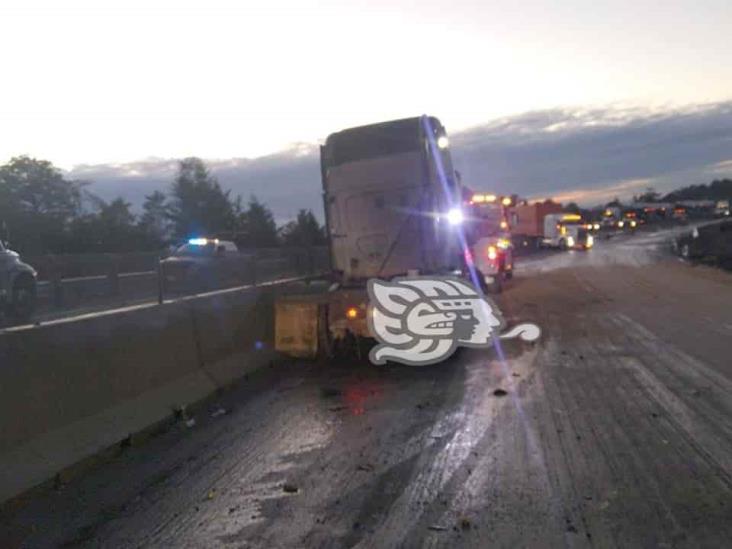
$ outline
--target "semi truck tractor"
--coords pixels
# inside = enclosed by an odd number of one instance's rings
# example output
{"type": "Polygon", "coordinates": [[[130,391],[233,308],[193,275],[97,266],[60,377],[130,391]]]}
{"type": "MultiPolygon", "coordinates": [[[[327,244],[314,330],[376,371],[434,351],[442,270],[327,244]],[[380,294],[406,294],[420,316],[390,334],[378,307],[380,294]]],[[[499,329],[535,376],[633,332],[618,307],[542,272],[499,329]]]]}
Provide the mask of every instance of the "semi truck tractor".
{"type": "Polygon", "coordinates": [[[519,243],[520,246],[526,248],[540,248],[543,242],[545,229],[544,220],[547,215],[561,213],[562,209],[561,204],[546,199],[546,201],[530,203],[524,201],[516,203],[510,210],[509,218],[512,229],[514,241],[519,243]]]}
{"type": "Polygon", "coordinates": [[[508,209],[513,203],[513,198],[492,193],[472,192],[468,191],[466,195],[464,231],[470,252],[469,260],[474,266],[485,291],[491,293],[501,293],[505,281],[512,279],[514,264],[513,249],[510,226],[508,220],[508,209]]]}
{"type": "Polygon", "coordinates": [[[544,246],[562,249],[588,249],[592,247],[594,243],[594,239],[587,228],[586,224],[582,219],[581,215],[568,213],[556,213],[545,216],[544,221],[544,237],[542,241],[544,246]]]}
{"type": "Polygon", "coordinates": [[[275,302],[275,349],[290,356],[309,357],[334,354],[340,349],[362,344],[364,339],[370,337],[367,325],[367,280],[374,278],[387,280],[399,276],[455,274],[464,268],[460,234],[463,218],[460,183],[453,168],[447,133],[436,117],[422,116],[348,129],[329,135],[321,149],[321,171],[325,217],[331,264],[327,290],[281,296],[275,302]]]}
{"type": "Polygon", "coordinates": [[[563,213],[561,204],[548,200],[530,204],[526,202],[516,205],[512,210],[510,215],[513,229],[514,239],[520,242],[523,246],[540,248],[541,247],[550,247],[562,249],[586,249],[593,246],[593,238],[579,214],[563,213]]]}

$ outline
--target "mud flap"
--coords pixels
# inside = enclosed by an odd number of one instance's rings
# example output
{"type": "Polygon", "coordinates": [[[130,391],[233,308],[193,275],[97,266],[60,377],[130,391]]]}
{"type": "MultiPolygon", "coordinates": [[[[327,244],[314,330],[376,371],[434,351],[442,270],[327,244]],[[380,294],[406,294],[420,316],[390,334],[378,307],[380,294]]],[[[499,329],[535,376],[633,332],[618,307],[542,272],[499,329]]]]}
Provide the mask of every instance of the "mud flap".
{"type": "Polygon", "coordinates": [[[284,297],[275,301],[275,350],[288,356],[300,358],[316,358],[319,350],[319,344],[320,332],[318,328],[322,305],[312,299],[299,299],[291,297],[284,297]]]}

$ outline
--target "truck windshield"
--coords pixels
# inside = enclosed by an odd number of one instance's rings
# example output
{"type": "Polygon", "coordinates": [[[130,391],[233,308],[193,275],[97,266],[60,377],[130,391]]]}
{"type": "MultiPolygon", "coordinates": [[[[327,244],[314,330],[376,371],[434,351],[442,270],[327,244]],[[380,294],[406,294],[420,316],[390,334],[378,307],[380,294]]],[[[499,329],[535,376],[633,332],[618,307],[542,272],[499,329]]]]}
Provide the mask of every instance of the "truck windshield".
{"type": "Polygon", "coordinates": [[[501,222],[503,218],[502,206],[495,204],[479,204],[473,206],[469,218],[469,222],[472,226],[477,237],[493,235],[501,232],[501,222]]]}
{"type": "Polygon", "coordinates": [[[332,135],[328,138],[324,150],[324,159],[327,167],[334,167],[353,162],[417,151],[421,150],[421,143],[420,118],[414,118],[346,130],[332,135]]]}

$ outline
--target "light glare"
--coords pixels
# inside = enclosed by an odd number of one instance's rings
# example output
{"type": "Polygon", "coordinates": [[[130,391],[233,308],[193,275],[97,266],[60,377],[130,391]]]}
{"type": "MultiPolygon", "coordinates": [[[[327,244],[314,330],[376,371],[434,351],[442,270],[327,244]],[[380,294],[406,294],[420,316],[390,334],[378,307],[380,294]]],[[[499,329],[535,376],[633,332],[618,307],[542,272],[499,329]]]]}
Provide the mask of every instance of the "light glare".
{"type": "Polygon", "coordinates": [[[457,225],[462,223],[464,219],[463,213],[461,209],[457,208],[452,208],[447,214],[447,218],[448,222],[452,225],[457,225]]]}

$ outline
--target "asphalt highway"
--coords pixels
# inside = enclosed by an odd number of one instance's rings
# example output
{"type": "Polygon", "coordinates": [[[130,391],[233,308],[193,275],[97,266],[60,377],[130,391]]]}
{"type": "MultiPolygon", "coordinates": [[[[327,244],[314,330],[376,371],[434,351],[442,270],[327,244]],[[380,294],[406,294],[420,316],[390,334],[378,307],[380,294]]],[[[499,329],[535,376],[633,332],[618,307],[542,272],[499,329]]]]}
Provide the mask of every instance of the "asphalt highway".
{"type": "Polygon", "coordinates": [[[534,322],[544,331],[539,342],[504,341],[498,349],[462,351],[447,362],[427,367],[373,366],[364,361],[342,360],[327,364],[289,361],[258,372],[158,435],[120,451],[119,455],[51,488],[33,493],[0,511],[0,545],[34,547],[508,547],[724,547],[732,540],[732,274],[720,270],[683,263],[668,253],[668,232],[604,240],[588,252],[549,253],[519,261],[515,278],[495,300],[509,323],[534,322]]]}

